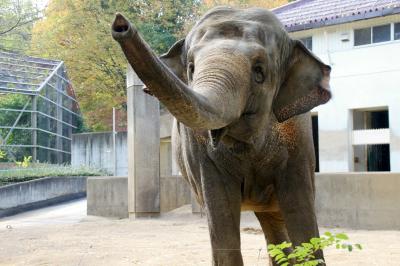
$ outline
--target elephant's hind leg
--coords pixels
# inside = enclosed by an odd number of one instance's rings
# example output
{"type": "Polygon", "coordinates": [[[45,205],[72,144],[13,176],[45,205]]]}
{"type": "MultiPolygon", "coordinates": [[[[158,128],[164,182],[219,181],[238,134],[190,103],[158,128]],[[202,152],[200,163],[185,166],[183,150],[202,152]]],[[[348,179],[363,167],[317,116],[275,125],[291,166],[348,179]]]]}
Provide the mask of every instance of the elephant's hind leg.
{"type": "MultiPolygon", "coordinates": [[[[279,212],[255,212],[255,214],[260,223],[261,226],[264,233],[267,244],[279,244],[285,241],[290,242],[287,231],[285,223],[281,213],[279,212]]],[[[270,264],[275,265],[279,264],[275,263],[270,257],[270,264]]]]}

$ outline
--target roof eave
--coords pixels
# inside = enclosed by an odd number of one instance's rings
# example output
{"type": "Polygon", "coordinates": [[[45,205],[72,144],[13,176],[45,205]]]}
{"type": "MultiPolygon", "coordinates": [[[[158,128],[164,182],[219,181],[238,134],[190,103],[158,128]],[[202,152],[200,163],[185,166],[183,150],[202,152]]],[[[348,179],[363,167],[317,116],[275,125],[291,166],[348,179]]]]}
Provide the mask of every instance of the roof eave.
{"type": "Polygon", "coordinates": [[[318,21],[314,21],[310,23],[291,25],[290,26],[284,25],[285,29],[289,32],[296,32],[300,31],[313,29],[342,24],[361,20],[370,19],[387,16],[396,14],[400,14],[400,7],[396,7],[392,8],[386,8],[381,10],[368,12],[360,14],[350,15],[352,16],[340,17],[331,19],[327,19],[318,21]]]}

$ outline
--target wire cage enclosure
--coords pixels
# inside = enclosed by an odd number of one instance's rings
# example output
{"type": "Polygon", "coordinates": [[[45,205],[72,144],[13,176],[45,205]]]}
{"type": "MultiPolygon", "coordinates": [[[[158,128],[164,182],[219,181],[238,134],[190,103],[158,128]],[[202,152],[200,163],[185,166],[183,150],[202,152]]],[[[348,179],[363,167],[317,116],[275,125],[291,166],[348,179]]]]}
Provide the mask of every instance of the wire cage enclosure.
{"type": "Polygon", "coordinates": [[[0,51],[0,149],[7,154],[8,160],[20,160],[27,156],[32,156],[32,162],[63,163],[69,163],[71,159],[71,136],[78,128],[82,120],[72,85],[68,78],[65,67],[62,61],[51,60],[31,57],[4,51],[0,51]]]}

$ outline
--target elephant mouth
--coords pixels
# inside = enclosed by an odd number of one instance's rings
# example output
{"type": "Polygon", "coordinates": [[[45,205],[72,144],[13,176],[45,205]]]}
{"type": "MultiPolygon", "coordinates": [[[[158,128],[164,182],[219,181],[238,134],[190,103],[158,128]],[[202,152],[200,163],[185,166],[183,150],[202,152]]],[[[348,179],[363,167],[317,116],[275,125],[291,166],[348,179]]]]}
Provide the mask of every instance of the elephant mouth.
{"type": "Polygon", "coordinates": [[[250,144],[250,140],[252,133],[252,129],[249,125],[248,121],[256,117],[257,112],[247,112],[242,114],[241,118],[235,123],[229,125],[225,127],[219,129],[209,130],[210,142],[213,148],[216,148],[221,141],[225,137],[226,141],[228,139],[235,142],[241,142],[245,143],[250,144]]]}
{"type": "Polygon", "coordinates": [[[209,130],[209,132],[210,142],[213,148],[216,148],[222,139],[227,133],[228,132],[228,128],[226,127],[224,127],[219,129],[209,130]]]}

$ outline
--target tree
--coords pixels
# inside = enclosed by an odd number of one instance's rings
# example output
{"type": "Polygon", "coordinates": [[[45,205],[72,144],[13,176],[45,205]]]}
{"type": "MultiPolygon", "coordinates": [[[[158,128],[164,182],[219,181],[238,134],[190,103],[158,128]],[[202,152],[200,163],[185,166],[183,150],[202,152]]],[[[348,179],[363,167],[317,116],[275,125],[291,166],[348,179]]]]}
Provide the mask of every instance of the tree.
{"type": "Polygon", "coordinates": [[[34,5],[31,0],[4,0],[0,2],[0,49],[24,52],[29,46],[31,38],[31,32],[34,21],[40,19],[41,13],[38,7],[34,5]]]}
{"type": "Polygon", "coordinates": [[[112,38],[110,32],[111,24],[117,11],[124,13],[138,28],[140,32],[158,54],[164,52],[181,36],[186,21],[193,19],[196,9],[199,4],[197,0],[171,0],[165,1],[147,0],[125,1],[103,0],[99,1],[91,0],[84,1],[78,0],[52,0],[45,11],[45,18],[34,25],[31,52],[35,56],[60,59],[64,61],[76,92],[87,126],[94,130],[105,130],[110,129],[110,121],[112,107],[124,108],[126,100],[125,78],[126,68],[126,62],[117,44],[112,38]]]}
{"type": "Polygon", "coordinates": [[[111,38],[110,29],[116,11],[121,12],[133,22],[145,39],[158,54],[166,52],[173,43],[184,36],[199,15],[215,5],[228,4],[241,7],[252,6],[260,6],[270,8],[288,2],[283,0],[262,1],[258,0],[170,0],[161,1],[153,0],[119,1],[115,0],[51,0],[44,13],[44,19],[35,23],[32,33],[31,55],[48,58],[59,59],[64,61],[73,84],[87,127],[94,131],[109,130],[111,126],[111,110],[113,106],[124,110],[126,103],[126,93],[125,84],[126,62],[117,43],[111,38]]]}

